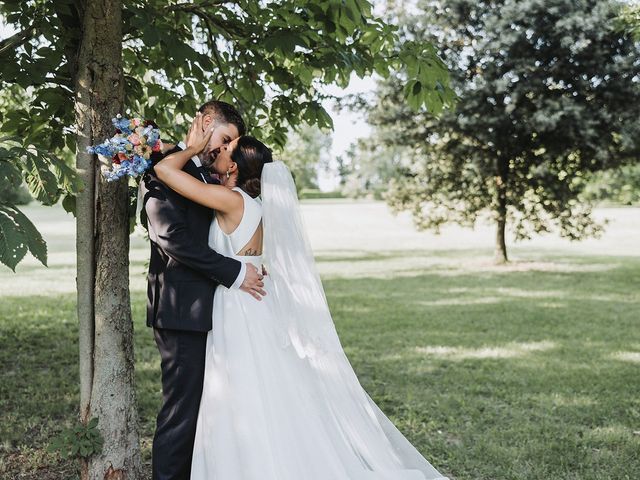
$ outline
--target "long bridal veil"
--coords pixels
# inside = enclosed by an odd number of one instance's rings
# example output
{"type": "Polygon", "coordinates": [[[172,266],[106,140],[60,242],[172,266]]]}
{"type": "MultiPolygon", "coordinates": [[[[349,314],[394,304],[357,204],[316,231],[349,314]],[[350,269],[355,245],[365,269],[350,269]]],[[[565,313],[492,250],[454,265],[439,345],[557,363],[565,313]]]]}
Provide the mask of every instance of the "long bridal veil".
{"type": "Polygon", "coordinates": [[[312,413],[322,416],[323,423],[333,430],[336,444],[340,442],[348,446],[343,458],[344,464],[351,464],[354,474],[351,478],[361,478],[355,470],[371,471],[371,478],[395,480],[446,480],[411,444],[375,404],[360,384],[341,346],[329,309],[302,218],[294,182],[289,170],[283,162],[275,161],[264,166],[261,180],[264,242],[263,259],[272,283],[271,294],[276,310],[276,321],[283,348],[293,348],[300,360],[307,363],[309,375],[302,379],[314,393],[320,396],[321,408],[314,408],[312,413]],[[354,457],[359,465],[352,465],[354,457]]]}

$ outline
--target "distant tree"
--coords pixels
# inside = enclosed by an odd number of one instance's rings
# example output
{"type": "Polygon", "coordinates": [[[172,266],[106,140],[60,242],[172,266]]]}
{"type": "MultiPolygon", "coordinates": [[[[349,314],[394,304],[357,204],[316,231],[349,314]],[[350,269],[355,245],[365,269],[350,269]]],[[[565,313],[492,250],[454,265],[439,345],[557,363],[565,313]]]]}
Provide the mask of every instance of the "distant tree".
{"type": "Polygon", "coordinates": [[[279,155],[290,168],[298,190],[318,188],[318,172],[320,168],[324,168],[328,162],[329,155],[332,141],[331,136],[328,132],[322,130],[316,126],[312,126],[304,124],[290,134],[285,147],[279,155]]]}
{"type": "Polygon", "coordinates": [[[359,197],[372,195],[379,200],[388,189],[391,180],[399,175],[398,171],[403,159],[407,154],[406,149],[393,145],[388,145],[379,141],[374,141],[370,138],[362,138],[350,145],[341,159],[339,166],[341,170],[341,187],[344,194],[350,197],[359,197]]]}
{"type": "Polygon", "coordinates": [[[343,188],[346,184],[349,175],[351,174],[352,170],[351,162],[348,158],[349,152],[346,152],[345,154],[337,156],[336,161],[337,165],[336,168],[336,172],[338,176],[340,188],[343,188]]]}
{"type": "MultiPolygon", "coordinates": [[[[406,63],[419,65],[410,81],[421,81],[426,88],[408,92],[406,97],[436,112],[447,105],[448,86],[446,69],[431,45],[408,44],[398,48],[396,29],[375,16],[368,0],[278,1],[167,0],[6,0],[0,4],[0,21],[15,32],[0,41],[0,92],[10,92],[0,111],[0,189],[26,181],[33,196],[48,206],[64,197],[63,205],[77,215],[77,273],[80,365],[80,418],[85,425],[93,416],[104,441],[100,452],[82,452],[82,479],[139,479],[141,468],[133,376],[133,348],[128,269],[130,196],[126,181],[107,183],[100,174],[101,159],[86,153],[86,147],[112,135],[111,118],[118,113],[134,113],[156,120],[166,136],[184,134],[189,118],[203,101],[213,98],[229,101],[241,108],[252,132],[274,146],[284,146],[287,131],[303,122],[329,128],[333,122],[320,103],[325,97],[317,87],[328,82],[346,85],[352,73],[362,76],[376,72],[382,76],[406,63]],[[76,170],[67,163],[75,155],[76,170]]],[[[12,203],[0,203],[0,262],[14,269],[27,251],[46,264],[46,244],[31,222],[12,203]]]]}
{"type": "Polygon", "coordinates": [[[628,205],[636,204],[640,202],[640,163],[633,165],[626,165],[619,168],[597,172],[586,178],[586,184],[581,196],[588,201],[601,202],[610,202],[628,205]]]}
{"type": "Polygon", "coordinates": [[[639,44],[628,35],[617,30],[614,25],[623,4],[610,0],[439,0],[418,2],[422,14],[400,17],[404,38],[436,41],[446,47],[442,53],[452,75],[452,83],[461,98],[455,112],[449,111],[437,120],[428,112],[411,110],[399,99],[406,88],[401,74],[381,83],[370,120],[375,126],[373,140],[406,149],[409,159],[400,166],[401,179],[393,181],[387,199],[395,210],[411,210],[418,227],[436,229],[448,221],[472,226],[482,212],[490,211],[496,224],[495,255],[498,262],[508,261],[504,230],[510,222],[518,239],[558,227],[561,234],[575,240],[599,232],[600,228],[591,218],[591,206],[580,201],[579,195],[585,184],[582,178],[589,173],[637,162],[640,146],[640,87],[639,44]]]}
{"type": "Polygon", "coordinates": [[[619,29],[628,33],[633,36],[636,40],[640,41],[640,3],[637,2],[624,6],[618,18],[618,25],[619,29]]]}
{"type": "MultiPolygon", "coordinates": [[[[19,169],[13,169],[8,165],[0,160],[0,176],[6,177],[6,181],[2,185],[2,189],[0,189],[0,205],[11,205],[18,206],[25,205],[33,200],[27,188],[22,183],[22,177],[19,169]]],[[[12,103],[25,102],[25,100],[15,96],[11,89],[0,90],[0,112],[4,111],[7,106],[12,103]]],[[[7,150],[11,150],[11,146],[7,145],[6,140],[8,139],[3,139],[0,143],[0,158],[6,158],[7,150]]]]}
{"type": "Polygon", "coordinates": [[[29,203],[33,200],[27,188],[22,185],[14,186],[16,185],[9,184],[5,190],[0,191],[0,203],[5,204],[10,204],[18,206],[25,205],[29,203]]]}

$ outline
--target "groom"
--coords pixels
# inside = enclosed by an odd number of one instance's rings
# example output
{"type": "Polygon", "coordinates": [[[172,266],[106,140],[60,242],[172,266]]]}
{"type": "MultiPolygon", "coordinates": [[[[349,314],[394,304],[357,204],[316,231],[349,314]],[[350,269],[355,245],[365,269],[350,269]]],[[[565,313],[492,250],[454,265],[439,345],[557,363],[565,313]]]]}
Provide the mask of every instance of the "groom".
{"type": "MultiPolygon", "coordinates": [[[[213,212],[179,195],[160,182],[152,169],[146,173],[141,184],[151,249],[148,278],[147,325],[153,327],[155,340],[161,356],[163,403],[158,415],[152,450],[153,480],[189,480],[191,460],[200,400],[203,386],[207,332],[212,329],[212,310],[215,287],[220,284],[228,288],[239,288],[259,299],[264,295],[262,275],[250,262],[245,264],[217,253],[208,247],[208,234],[213,212]]],[[[184,171],[204,182],[212,183],[208,169],[220,147],[245,133],[245,125],[236,108],[222,101],[209,101],[198,110],[203,116],[203,128],[216,127],[204,153],[185,164],[184,171]]],[[[187,147],[181,142],[176,146],[168,146],[168,151],[155,155],[154,162],[173,152],[187,147]]]]}

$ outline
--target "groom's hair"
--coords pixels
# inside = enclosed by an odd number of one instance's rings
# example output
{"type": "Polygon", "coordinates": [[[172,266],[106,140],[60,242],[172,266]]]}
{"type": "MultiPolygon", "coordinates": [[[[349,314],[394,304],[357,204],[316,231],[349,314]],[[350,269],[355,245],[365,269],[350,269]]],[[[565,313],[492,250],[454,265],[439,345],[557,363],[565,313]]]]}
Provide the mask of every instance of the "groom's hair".
{"type": "Polygon", "coordinates": [[[240,114],[236,108],[230,104],[219,100],[212,100],[204,104],[199,108],[199,112],[203,114],[210,114],[214,119],[214,124],[234,124],[238,130],[240,136],[243,136],[246,132],[246,126],[240,114]]]}

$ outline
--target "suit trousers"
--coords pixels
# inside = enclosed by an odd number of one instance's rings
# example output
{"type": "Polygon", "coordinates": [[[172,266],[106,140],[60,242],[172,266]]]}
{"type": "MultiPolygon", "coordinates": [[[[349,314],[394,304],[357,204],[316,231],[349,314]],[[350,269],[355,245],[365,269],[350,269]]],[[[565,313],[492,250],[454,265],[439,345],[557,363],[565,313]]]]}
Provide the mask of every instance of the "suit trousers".
{"type": "Polygon", "coordinates": [[[204,375],[207,332],[187,331],[154,328],[154,337],[161,356],[163,403],[157,418],[157,422],[152,449],[152,462],[153,480],[189,480],[197,420],[203,385],[204,375]]]}

